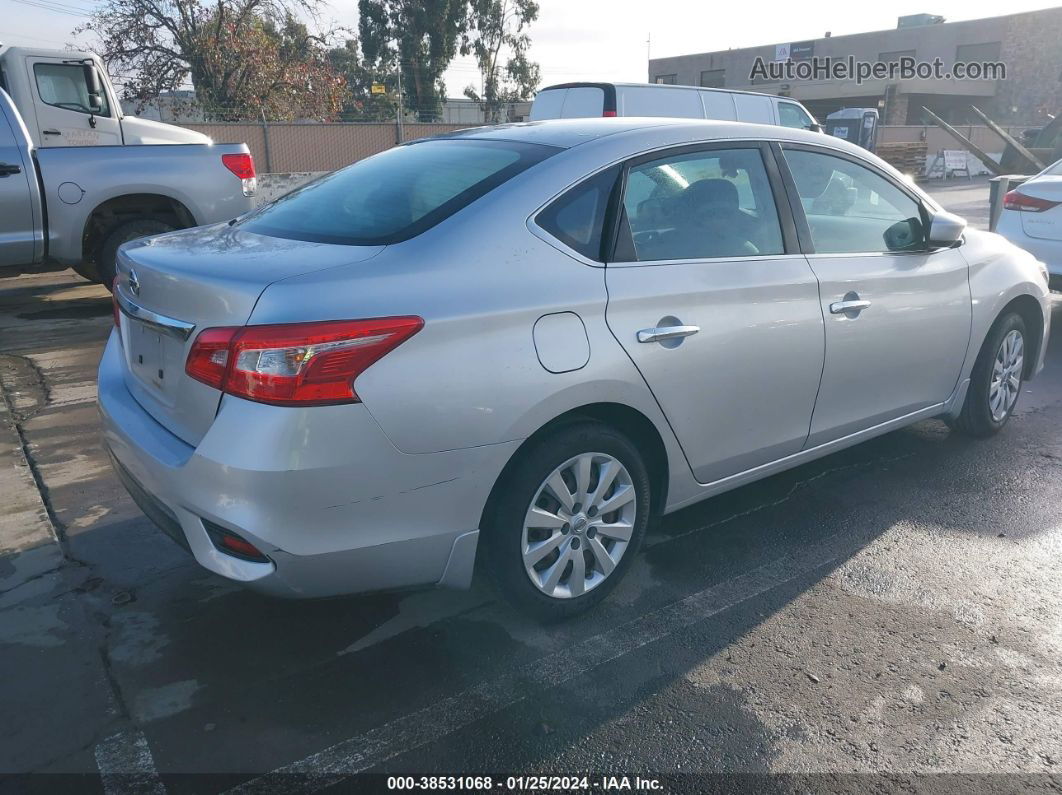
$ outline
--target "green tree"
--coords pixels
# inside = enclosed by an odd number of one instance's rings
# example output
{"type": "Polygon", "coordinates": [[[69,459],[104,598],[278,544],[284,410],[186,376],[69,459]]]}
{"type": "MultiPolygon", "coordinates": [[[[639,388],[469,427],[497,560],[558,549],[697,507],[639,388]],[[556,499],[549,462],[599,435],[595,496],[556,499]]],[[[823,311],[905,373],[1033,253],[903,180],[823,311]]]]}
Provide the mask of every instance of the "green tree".
{"type": "Polygon", "coordinates": [[[465,96],[479,102],[489,123],[504,121],[505,108],[511,103],[530,99],[540,83],[540,72],[538,64],[530,61],[527,56],[531,41],[526,29],[538,17],[539,5],[533,0],[470,0],[470,27],[463,40],[461,53],[475,55],[482,79],[482,93],[477,93],[472,86],[466,87],[465,96]]]}
{"type": "Polygon", "coordinates": [[[330,50],[329,57],[334,70],[345,79],[348,93],[340,112],[340,118],[344,121],[373,121],[394,120],[397,98],[397,77],[393,69],[367,64],[360,55],[358,40],[349,38],[343,45],[330,50]],[[382,84],[386,90],[386,94],[372,94],[372,84],[382,84]]]}
{"type": "Polygon", "coordinates": [[[192,84],[198,105],[209,119],[240,120],[266,115],[269,119],[332,119],[339,111],[346,94],[345,82],[330,63],[326,42],[330,34],[312,33],[300,18],[316,19],[322,0],[105,0],[75,33],[90,32],[99,37],[99,49],[108,66],[124,80],[124,97],[142,104],[164,93],[192,84]]]}
{"type": "Polygon", "coordinates": [[[445,89],[442,75],[457,53],[460,39],[467,26],[468,0],[359,0],[359,35],[364,61],[383,69],[401,71],[405,107],[416,114],[419,121],[434,121],[440,118],[445,89]]]}

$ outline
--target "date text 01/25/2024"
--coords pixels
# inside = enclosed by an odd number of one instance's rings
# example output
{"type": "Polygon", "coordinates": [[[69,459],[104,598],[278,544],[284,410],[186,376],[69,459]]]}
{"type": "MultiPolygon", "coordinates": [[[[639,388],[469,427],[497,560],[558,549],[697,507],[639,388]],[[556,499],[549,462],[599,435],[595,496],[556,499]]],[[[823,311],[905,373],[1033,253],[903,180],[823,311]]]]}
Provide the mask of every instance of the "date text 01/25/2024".
{"type": "Polygon", "coordinates": [[[393,791],[458,791],[462,790],[481,791],[496,789],[511,791],[567,791],[571,792],[592,791],[657,791],[663,789],[659,779],[624,776],[602,776],[598,777],[582,776],[519,775],[496,779],[490,776],[388,776],[387,789],[393,791]]]}

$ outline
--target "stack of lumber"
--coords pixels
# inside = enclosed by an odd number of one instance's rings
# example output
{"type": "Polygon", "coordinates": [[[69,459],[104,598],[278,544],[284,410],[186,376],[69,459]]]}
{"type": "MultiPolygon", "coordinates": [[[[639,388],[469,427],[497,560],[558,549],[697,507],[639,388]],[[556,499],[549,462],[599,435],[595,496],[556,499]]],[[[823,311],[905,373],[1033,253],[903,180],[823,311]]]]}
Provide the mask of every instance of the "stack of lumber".
{"type": "Polygon", "coordinates": [[[925,141],[915,142],[879,143],[875,149],[875,153],[902,173],[914,175],[921,175],[925,169],[927,152],[927,145],[925,141]]]}

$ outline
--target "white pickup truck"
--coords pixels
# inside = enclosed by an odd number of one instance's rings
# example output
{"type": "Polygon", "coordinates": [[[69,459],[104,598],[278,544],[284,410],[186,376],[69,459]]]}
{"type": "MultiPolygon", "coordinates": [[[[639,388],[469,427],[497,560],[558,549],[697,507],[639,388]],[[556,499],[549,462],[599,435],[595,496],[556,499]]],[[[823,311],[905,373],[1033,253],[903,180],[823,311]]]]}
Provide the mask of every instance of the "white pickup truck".
{"type": "Polygon", "coordinates": [[[181,143],[99,146],[35,146],[30,132],[7,92],[0,88],[0,266],[29,270],[54,263],[68,266],[89,280],[110,285],[114,279],[116,254],[121,243],[176,229],[226,221],[252,209],[256,187],[255,164],[245,143],[181,143]]]}
{"type": "Polygon", "coordinates": [[[210,144],[208,136],[192,130],[123,114],[119,100],[101,60],[94,53],[5,46],[0,46],[0,88],[6,90],[23,117],[34,145],[40,147],[158,144],[210,144]]]}
{"type": "Polygon", "coordinates": [[[216,144],[195,131],[121,115],[102,63],[88,53],[59,53],[66,58],[44,58],[43,52],[10,47],[0,50],[0,265],[29,269],[55,263],[70,267],[89,280],[112,284],[117,248],[128,240],[178,229],[232,219],[251,209],[257,185],[253,159],[245,144],[216,144]]]}

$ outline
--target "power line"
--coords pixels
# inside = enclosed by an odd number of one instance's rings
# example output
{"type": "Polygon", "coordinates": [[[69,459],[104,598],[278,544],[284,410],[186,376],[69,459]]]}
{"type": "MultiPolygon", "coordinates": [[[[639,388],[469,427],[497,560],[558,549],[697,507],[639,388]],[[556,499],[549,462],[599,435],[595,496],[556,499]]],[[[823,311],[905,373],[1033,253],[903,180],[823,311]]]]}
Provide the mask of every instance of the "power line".
{"type": "Polygon", "coordinates": [[[88,17],[92,15],[89,10],[52,2],[51,0],[14,0],[24,5],[35,7],[71,16],[82,17],[88,17]]]}

